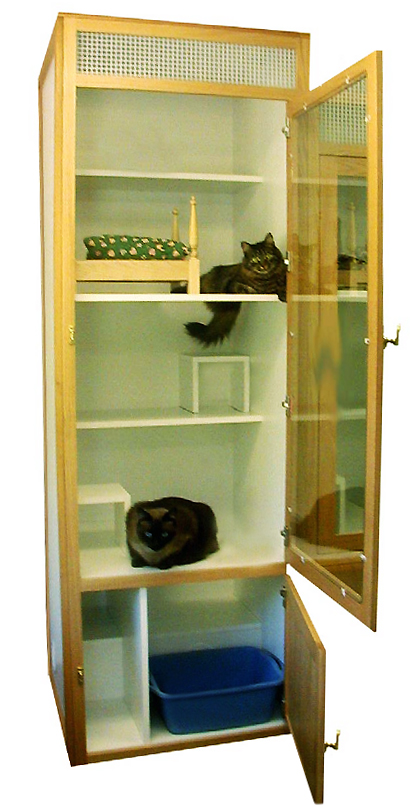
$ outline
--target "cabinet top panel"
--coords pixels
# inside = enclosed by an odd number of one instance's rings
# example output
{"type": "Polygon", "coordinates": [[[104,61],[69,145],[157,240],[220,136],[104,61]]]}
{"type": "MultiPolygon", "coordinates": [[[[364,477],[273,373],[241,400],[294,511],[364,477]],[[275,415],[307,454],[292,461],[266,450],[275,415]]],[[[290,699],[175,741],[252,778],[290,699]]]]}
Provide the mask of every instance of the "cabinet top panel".
{"type": "Polygon", "coordinates": [[[181,23],[67,14],[59,14],[56,31],[62,30],[64,47],[73,49],[76,86],[132,87],[138,89],[159,89],[176,92],[200,92],[215,94],[280,98],[287,99],[308,88],[309,34],[181,23]]]}

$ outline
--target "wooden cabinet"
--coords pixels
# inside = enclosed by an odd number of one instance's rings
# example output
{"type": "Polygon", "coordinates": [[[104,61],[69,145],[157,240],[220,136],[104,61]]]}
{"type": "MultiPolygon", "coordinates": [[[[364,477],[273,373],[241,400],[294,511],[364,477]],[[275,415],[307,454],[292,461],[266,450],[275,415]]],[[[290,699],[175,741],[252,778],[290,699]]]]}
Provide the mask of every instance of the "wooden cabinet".
{"type": "Polygon", "coordinates": [[[380,58],[375,54],[315,92],[308,94],[308,35],[159,23],[59,14],[40,78],[48,610],[50,672],[71,764],[276,734],[293,733],[315,802],[323,798],[325,652],[288,574],[288,561],[374,629],[377,558],[381,360],[380,58]],[[234,645],[262,646],[285,663],[285,701],[279,701],[269,722],[234,729],[177,735],[168,732],[149,694],[149,657],[154,654],[234,645]],[[220,550],[201,562],[163,570],[132,567],[125,544],[124,518],[131,503],[173,494],[210,504],[217,517],[220,550]],[[243,300],[240,315],[229,341],[206,353],[185,333],[183,323],[205,317],[203,302],[221,298],[199,294],[197,272],[240,259],[240,240],[259,241],[269,230],[290,260],[287,305],[272,295],[222,296],[221,300],[243,300]],[[128,259],[85,261],[84,238],[125,233],[171,239],[171,210],[176,209],[175,235],[193,247],[190,260],[164,262],[128,259]],[[342,115],[364,121],[356,144],[328,134],[326,122],[342,115]],[[362,529],[350,528],[351,493],[361,498],[362,529]],[[188,280],[187,292],[172,295],[170,281],[188,280]],[[349,247],[341,247],[343,225],[350,230],[349,247]],[[349,265],[338,270],[338,254],[343,252],[349,265]],[[335,363],[338,375],[322,374],[335,363]],[[365,257],[355,252],[361,240],[365,257]]]}

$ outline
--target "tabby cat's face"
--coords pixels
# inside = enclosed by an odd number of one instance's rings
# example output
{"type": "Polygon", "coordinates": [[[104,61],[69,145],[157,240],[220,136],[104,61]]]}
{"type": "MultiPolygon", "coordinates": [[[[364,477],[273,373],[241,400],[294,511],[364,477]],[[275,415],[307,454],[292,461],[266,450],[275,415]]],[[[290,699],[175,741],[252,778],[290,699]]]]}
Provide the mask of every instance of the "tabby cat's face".
{"type": "Polygon", "coordinates": [[[139,539],[153,551],[158,551],[165,547],[173,538],[176,533],[176,520],[174,515],[169,510],[160,518],[154,518],[149,512],[142,510],[139,515],[137,526],[137,534],[139,539]]]}
{"type": "Polygon", "coordinates": [[[242,247],[244,255],[243,265],[257,275],[266,275],[278,270],[278,265],[283,265],[283,259],[281,251],[275,245],[274,240],[271,234],[267,234],[264,241],[254,244],[250,244],[246,242],[242,242],[242,247]]]}

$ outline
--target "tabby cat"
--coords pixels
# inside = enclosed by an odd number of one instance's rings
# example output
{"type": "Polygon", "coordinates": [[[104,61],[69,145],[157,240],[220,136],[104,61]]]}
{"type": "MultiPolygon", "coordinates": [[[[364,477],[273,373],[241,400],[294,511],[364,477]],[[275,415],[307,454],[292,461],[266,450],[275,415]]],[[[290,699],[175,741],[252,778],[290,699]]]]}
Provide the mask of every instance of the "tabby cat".
{"type": "MultiPolygon", "coordinates": [[[[286,301],[286,278],[287,268],[281,252],[276,246],[272,234],[268,233],[263,241],[253,244],[242,242],[243,257],[241,263],[230,265],[220,265],[214,267],[200,278],[200,293],[276,294],[281,301],[286,301]]],[[[206,305],[213,314],[212,320],[207,324],[192,322],[185,324],[187,332],[206,346],[220,342],[229,335],[238,316],[241,306],[241,302],[208,302],[206,305]]]]}
{"type": "Polygon", "coordinates": [[[208,505],[177,497],[164,497],[153,501],[138,502],[131,507],[126,516],[126,529],[127,543],[133,567],[151,566],[166,570],[174,565],[185,565],[201,560],[218,549],[216,517],[208,505]]]}

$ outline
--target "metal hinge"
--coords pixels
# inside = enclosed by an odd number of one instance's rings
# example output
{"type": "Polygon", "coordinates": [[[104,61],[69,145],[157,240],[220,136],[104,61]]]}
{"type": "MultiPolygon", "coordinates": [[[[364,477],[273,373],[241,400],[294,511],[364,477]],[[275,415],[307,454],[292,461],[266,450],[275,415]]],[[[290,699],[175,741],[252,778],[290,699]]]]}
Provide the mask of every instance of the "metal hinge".
{"type": "Polygon", "coordinates": [[[84,671],[83,667],[79,666],[77,668],[77,676],[79,685],[83,685],[84,683],[84,671]]]}
{"type": "Polygon", "coordinates": [[[75,327],[74,325],[70,325],[68,326],[69,340],[69,344],[71,344],[71,345],[75,343],[75,327]]]}
{"type": "Polygon", "coordinates": [[[283,133],[287,139],[290,137],[290,122],[289,118],[286,118],[286,122],[282,130],[283,133]]]}
{"type": "Polygon", "coordinates": [[[288,547],[289,545],[289,530],[288,526],[284,526],[284,527],[281,531],[281,535],[284,539],[284,547],[288,547]]]}
{"type": "Polygon", "coordinates": [[[291,402],[290,398],[287,394],[282,402],[282,407],[285,409],[286,413],[286,417],[290,417],[291,402]]]}
{"type": "Polygon", "coordinates": [[[284,608],[286,608],[287,594],[287,590],[285,586],[283,586],[280,591],[280,596],[281,596],[283,600],[283,604],[284,608]]]}

